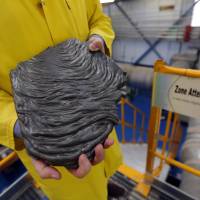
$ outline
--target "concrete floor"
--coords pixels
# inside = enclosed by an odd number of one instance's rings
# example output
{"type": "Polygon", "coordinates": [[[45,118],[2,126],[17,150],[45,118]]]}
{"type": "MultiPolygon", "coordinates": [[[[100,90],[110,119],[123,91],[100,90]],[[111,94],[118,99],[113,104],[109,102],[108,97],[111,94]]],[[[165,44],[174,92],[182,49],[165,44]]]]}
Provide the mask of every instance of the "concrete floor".
{"type": "MultiPolygon", "coordinates": [[[[147,144],[121,144],[122,151],[124,156],[124,162],[126,165],[131,167],[143,173],[145,172],[146,159],[147,149],[147,144]]],[[[160,180],[165,181],[166,178],[169,171],[169,166],[165,164],[162,172],[159,178],[160,180]]],[[[155,166],[158,166],[160,160],[156,159],[155,164],[155,166]]]]}

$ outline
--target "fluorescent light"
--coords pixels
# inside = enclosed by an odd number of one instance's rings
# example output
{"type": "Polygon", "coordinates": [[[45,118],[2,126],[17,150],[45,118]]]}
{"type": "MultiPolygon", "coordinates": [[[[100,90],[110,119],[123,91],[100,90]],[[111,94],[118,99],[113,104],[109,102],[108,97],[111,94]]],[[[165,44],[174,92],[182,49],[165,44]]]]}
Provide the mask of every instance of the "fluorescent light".
{"type": "Polygon", "coordinates": [[[102,4],[107,3],[112,3],[116,0],[100,0],[100,1],[102,4]]]}

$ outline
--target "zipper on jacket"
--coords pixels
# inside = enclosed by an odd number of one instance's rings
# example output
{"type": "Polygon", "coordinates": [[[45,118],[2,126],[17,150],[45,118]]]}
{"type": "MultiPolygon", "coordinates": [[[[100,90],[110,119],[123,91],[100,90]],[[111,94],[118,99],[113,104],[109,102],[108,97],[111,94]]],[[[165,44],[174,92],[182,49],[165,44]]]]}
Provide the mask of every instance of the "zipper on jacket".
{"type": "Polygon", "coordinates": [[[70,16],[71,15],[73,22],[73,26],[76,32],[76,33],[77,38],[80,34],[78,29],[77,24],[75,20],[75,18],[72,11],[70,4],[68,0],[65,0],[66,4],[66,10],[68,8],[70,16]]]}
{"type": "Polygon", "coordinates": [[[55,44],[51,30],[49,26],[49,25],[46,15],[45,10],[44,10],[46,5],[45,4],[45,0],[40,0],[40,1],[44,15],[44,19],[46,24],[49,31],[49,32],[53,45],[55,45],[55,44]]]}
{"type": "Polygon", "coordinates": [[[66,3],[69,10],[71,10],[71,8],[67,0],[65,0],[66,3]]]}

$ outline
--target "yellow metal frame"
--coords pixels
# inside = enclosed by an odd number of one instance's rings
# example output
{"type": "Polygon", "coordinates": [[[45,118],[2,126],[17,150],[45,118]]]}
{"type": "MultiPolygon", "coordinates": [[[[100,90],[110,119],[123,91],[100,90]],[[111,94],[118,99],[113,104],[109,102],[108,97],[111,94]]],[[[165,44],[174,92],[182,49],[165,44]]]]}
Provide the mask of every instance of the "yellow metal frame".
{"type": "Polygon", "coordinates": [[[13,163],[18,159],[17,156],[18,155],[14,152],[11,153],[6,157],[2,160],[0,162],[0,170],[3,170],[4,169],[13,163]]]}
{"type": "Polygon", "coordinates": [[[174,66],[170,66],[166,65],[164,61],[160,60],[159,60],[155,63],[154,68],[154,72],[157,72],[169,74],[180,75],[188,77],[196,78],[200,78],[200,72],[199,70],[187,69],[182,68],[178,68],[174,66]]]}
{"type": "MultiPolygon", "coordinates": [[[[175,166],[192,174],[200,177],[200,171],[194,168],[175,160],[182,134],[182,129],[180,125],[179,114],[170,112],[170,110],[168,113],[164,135],[160,133],[160,129],[162,118],[162,108],[152,106],[151,110],[149,126],[148,135],[148,149],[146,163],[146,170],[145,175],[123,164],[119,169],[120,172],[124,174],[131,179],[138,183],[135,190],[145,197],[148,197],[154,177],[159,176],[162,170],[165,163],[175,166]],[[158,142],[160,141],[162,142],[162,146],[161,151],[157,151],[158,142]],[[158,166],[154,166],[156,157],[160,161],[158,166]],[[168,153],[167,150],[167,144],[168,146],[168,153]]],[[[200,70],[195,70],[179,68],[168,66],[161,60],[158,60],[155,64],[154,69],[154,73],[160,73],[167,74],[178,75],[195,78],[200,78],[200,70]]],[[[133,125],[129,124],[125,121],[125,112],[124,105],[126,104],[131,105],[126,99],[121,99],[121,110],[122,116],[121,120],[122,128],[123,143],[125,143],[125,126],[135,129],[136,127],[136,116],[137,112],[143,113],[133,105],[129,106],[133,109],[134,115],[134,120],[133,125]]],[[[153,87],[153,96],[156,88],[154,82],[153,87]]],[[[143,127],[144,130],[144,124],[143,127]]]]}
{"type": "MultiPolygon", "coordinates": [[[[174,159],[177,153],[178,148],[181,137],[182,130],[180,126],[179,115],[175,113],[169,112],[168,113],[167,121],[164,135],[160,135],[160,128],[162,109],[157,107],[152,106],[148,134],[148,148],[146,164],[146,172],[143,179],[139,183],[136,188],[136,192],[137,191],[144,196],[147,197],[150,191],[151,184],[155,176],[159,176],[162,170],[164,162],[165,163],[175,166],[181,169],[193,174],[193,175],[200,176],[200,171],[194,168],[180,162],[174,159]],[[157,150],[157,144],[159,140],[163,142],[161,152],[157,150]],[[155,158],[160,159],[160,164],[156,167],[154,166],[155,158]],[[167,144],[169,145],[169,149],[168,154],[166,151],[167,144]]],[[[190,77],[195,78],[200,78],[200,71],[196,70],[178,68],[174,67],[168,66],[161,60],[158,60],[155,64],[154,68],[154,72],[157,72],[167,74],[172,74],[190,77]]],[[[153,86],[153,95],[155,90],[155,83],[153,86]]]]}
{"type": "Polygon", "coordinates": [[[133,137],[132,143],[136,143],[136,130],[140,130],[140,143],[144,143],[143,138],[145,130],[144,128],[145,122],[145,117],[146,117],[144,112],[143,112],[135,106],[128,101],[127,99],[123,98],[122,97],[120,102],[121,108],[121,119],[119,123],[120,125],[121,123],[122,131],[122,143],[126,143],[125,136],[125,127],[131,128],[132,129],[132,133],[133,137]],[[128,105],[133,111],[133,124],[126,122],[125,117],[125,105],[128,105]],[[136,124],[137,116],[139,113],[142,117],[142,121],[141,126],[139,129],[137,126],[137,122],[136,124]]]}

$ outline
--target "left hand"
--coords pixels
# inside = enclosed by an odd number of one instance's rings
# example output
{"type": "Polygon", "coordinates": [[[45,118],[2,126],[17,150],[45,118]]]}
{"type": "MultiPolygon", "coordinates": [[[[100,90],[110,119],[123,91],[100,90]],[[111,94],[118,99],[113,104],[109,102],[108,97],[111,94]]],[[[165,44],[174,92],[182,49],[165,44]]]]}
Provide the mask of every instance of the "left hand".
{"type": "Polygon", "coordinates": [[[103,52],[104,54],[105,52],[105,48],[104,44],[105,45],[104,41],[100,36],[96,35],[92,35],[89,39],[88,41],[89,43],[89,50],[92,51],[99,51],[99,50],[103,52]]]}

